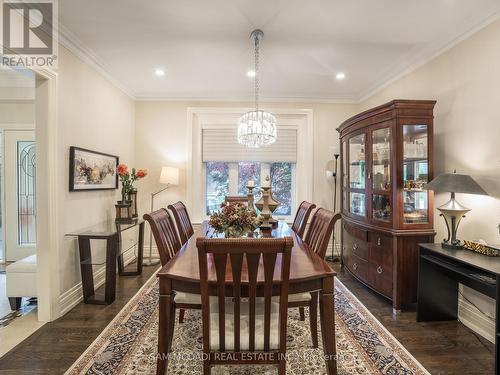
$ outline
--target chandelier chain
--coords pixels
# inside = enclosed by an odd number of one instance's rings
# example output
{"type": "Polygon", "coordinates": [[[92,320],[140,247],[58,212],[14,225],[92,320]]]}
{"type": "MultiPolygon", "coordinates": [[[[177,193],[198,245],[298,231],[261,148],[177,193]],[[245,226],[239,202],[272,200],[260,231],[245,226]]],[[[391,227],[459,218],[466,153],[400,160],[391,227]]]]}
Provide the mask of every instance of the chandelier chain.
{"type": "Polygon", "coordinates": [[[259,71],[259,62],[260,56],[259,49],[260,45],[259,38],[256,34],[255,39],[255,53],[254,51],[255,57],[254,55],[255,61],[255,107],[258,112],[259,88],[260,90],[259,71]]]}

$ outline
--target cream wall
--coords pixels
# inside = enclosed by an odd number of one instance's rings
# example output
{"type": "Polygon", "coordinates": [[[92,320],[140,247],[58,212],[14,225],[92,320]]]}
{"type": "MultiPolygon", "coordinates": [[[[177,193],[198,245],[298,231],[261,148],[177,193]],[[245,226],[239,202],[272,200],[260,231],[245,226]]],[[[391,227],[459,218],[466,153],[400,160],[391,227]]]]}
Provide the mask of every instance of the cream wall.
{"type": "Polygon", "coordinates": [[[134,101],[90,67],[82,62],[65,48],[60,45],[59,52],[58,85],[58,123],[57,146],[58,162],[54,167],[60,171],[57,186],[59,199],[57,204],[58,220],[57,234],[60,265],[60,293],[62,294],[75,287],[81,282],[77,243],[75,239],[65,237],[65,233],[82,229],[97,223],[114,218],[114,204],[120,192],[116,190],[105,191],[69,192],[68,183],[69,157],[69,146],[76,146],[120,156],[120,162],[133,164],[134,158],[135,107],[134,101]]]}
{"type": "MultiPolygon", "coordinates": [[[[180,179],[180,185],[172,188],[158,196],[154,203],[156,207],[165,206],[166,202],[172,202],[187,199],[186,172],[190,139],[188,134],[187,109],[191,107],[206,107],[219,108],[236,107],[245,108],[252,107],[253,103],[229,102],[197,102],[175,101],[137,101],[136,106],[136,137],[135,150],[137,167],[149,168],[150,176],[139,183],[140,195],[140,208],[142,212],[149,210],[150,200],[150,193],[160,187],[158,183],[161,166],[166,165],[178,166],[181,170],[180,179]]],[[[333,185],[325,179],[325,171],[326,163],[333,157],[331,151],[334,146],[338,146],[338,134],[335,129],[343,120],[356,113],[358,106],[351,104],[322,104],[300,103],[263,103],[261,107],[274,108],[312,109],[313,113],[314,133],[314,149],[313,201],[320,206],[332,208],[333,185]]],[[[198,183],[205,183],[200,176],[198,183]]]]}
{"type": "MultiPolygon", "coordinates": [[[[437,99],[435,110],[434,150],[435,154],[435,175],[456,169],[458,173],[470,174],[492,197],[473,196],[457,194],[457,199],[472,210],[461,224],[459,234],[462,239],[483,239],[492,244],[500,244],[500,238],[498,226],[500,222],[500,156],[499,148],[500,134],[500,21],[496,21],[425,65],[391,84],[375,95],[361,103],[360,110],[364,110],[396,98],[407,99],[437,99]]],[[[468,297],[481,306],[490,316],[494,316],[493,303],[483,296],[467,290],[468,297]]],[[[445,225],[435,212],[435,227],[438,241],[445,237],[445,225]]],[[[450,196],[446,194],[438,194],[435,200],[436,206],[443,204],[450,196]]]]}
{"type": "MultiPolygon", "coordinates": [[[[32,87],[13,87],[9,85],[4,86],[0,84],[0,124],[10,124],[14,123],[21,124],[34,124],[34,78],[32,87]]],[[[2,77],[2,71],[0,71],[0,81],[2,77]]]]}

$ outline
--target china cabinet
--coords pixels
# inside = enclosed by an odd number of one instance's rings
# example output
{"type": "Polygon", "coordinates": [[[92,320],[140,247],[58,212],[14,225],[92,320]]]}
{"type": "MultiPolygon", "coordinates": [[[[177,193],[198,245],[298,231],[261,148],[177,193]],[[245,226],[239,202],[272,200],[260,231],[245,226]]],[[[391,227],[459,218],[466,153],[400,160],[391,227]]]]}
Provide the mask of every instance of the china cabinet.
{"type": "Polygon", "coordinates": [[[436,101],[412,100],[395,100],[386,104],[361,113],[343,122],[338,129],[341,143],[341,171],[342,175],[341,192],[343,228],[342,233],[342,263],[358,280],[391,300],[395,310],[400,310],[402,306],[416,301],[418,243],[434,242],[432,192],[423,190],[423,186],[432,179],[433,164],[432,155],[433,129],[433,109],[436,101]]]}

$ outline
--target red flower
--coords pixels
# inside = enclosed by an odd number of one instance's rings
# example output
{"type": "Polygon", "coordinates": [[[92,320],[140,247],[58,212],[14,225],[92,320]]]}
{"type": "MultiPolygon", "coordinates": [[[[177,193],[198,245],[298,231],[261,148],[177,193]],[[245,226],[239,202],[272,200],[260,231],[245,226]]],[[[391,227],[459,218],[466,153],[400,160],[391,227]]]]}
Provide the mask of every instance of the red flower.
{"type": "Polygon", "coordinates": [[[117,172],[119,176],[124,176],[128,174],[128,166],[125,164],[119,164],[117,167],[117,172]]]}
{"type": "Polygon", "coordinates": [[[145,170],[139,169],[138,171],[137,169],[136,175],[138,179],[140,179],[146,177],[148,173],[147,170],[145,170]]]}

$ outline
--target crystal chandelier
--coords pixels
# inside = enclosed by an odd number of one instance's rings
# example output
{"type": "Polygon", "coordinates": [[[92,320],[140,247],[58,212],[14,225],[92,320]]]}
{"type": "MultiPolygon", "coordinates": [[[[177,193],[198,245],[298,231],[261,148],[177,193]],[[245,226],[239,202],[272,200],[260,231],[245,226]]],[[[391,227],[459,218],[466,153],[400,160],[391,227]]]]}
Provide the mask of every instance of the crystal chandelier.
{"type": "Polygon", "coordinates": [[[254,40],[255,52],[255,110],[246,113],[240,117],[238,129],[238,143],[246,146],[250,148],[256,148],[273,144],[277,139],[276,119],[274,115],[268,112],[259,109],[258,103],[259,97],[259,44],[264,34],[261,30],[257,29],[251,33],[250,38],[254,40]]]}

